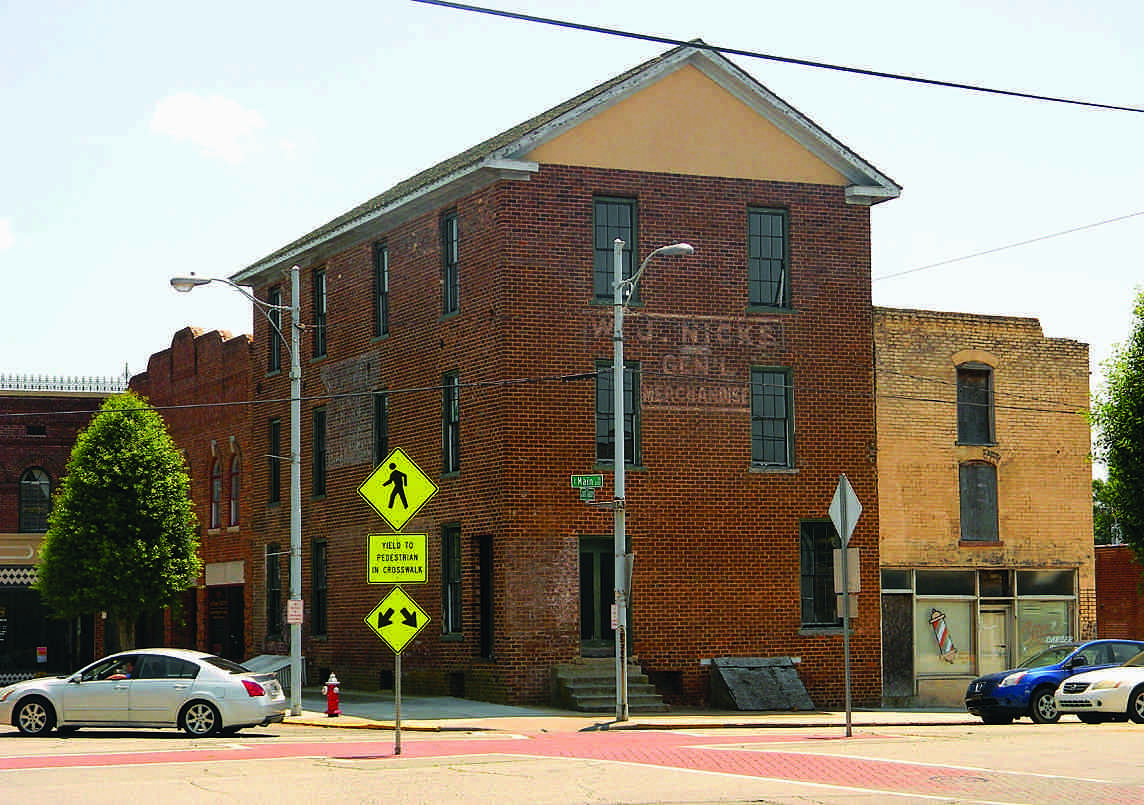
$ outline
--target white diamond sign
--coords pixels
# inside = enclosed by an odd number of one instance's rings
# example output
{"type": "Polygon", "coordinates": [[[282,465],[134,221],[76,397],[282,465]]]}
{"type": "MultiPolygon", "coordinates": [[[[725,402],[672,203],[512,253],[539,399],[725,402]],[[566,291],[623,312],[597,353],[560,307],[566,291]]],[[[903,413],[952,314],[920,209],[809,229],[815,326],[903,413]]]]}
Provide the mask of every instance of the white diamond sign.
{"type": "Polygon", "coordinates": [[[830,517],[840,536],[843,547],[847,546],[854,529],[855,524],[862,511],[862,507],[855,493],[846,476],[842,474],[839,478],[838,484],[829,509],[830,517]]]}

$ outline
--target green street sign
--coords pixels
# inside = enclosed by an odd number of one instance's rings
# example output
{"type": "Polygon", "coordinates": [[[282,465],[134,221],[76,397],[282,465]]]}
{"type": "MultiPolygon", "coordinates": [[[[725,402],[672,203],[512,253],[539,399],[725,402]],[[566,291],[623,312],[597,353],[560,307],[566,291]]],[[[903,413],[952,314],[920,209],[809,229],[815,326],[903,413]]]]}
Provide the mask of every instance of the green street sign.
{"type": "Polygon", "coordinates": [[[579,497],[581,501],[593,501],[595,498],[595,490],[590,488],[579,488],[579,497]]]}
{"type": "Polygon", "coordinates": [[[573,474],[571,477],[571,487],[578,489],[597,489],[603,487],[603,474],[573,474]]]}

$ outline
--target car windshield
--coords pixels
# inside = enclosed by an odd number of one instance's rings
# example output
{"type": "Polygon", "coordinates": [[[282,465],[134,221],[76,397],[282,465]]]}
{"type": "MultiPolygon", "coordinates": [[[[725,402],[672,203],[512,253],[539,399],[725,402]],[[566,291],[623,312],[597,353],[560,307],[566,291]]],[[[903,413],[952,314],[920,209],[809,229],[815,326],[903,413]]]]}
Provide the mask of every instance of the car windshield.
{"type": "Polygon", "coordinates": [[[202,661],[215,667],[233,674],[252,673],[249,669],[237,663],[225,658],[218,656],[204,657],[202,661]]]}
{"type": "Polygon", "coordinates": [[[1057,664],[1063,660],[1077,648],[1075,645],[1059,645],[1051,647],[1029,657],[1022,661],[1017,667],[1022,668],[1029,668],[1053,665],[1057,664]]]}

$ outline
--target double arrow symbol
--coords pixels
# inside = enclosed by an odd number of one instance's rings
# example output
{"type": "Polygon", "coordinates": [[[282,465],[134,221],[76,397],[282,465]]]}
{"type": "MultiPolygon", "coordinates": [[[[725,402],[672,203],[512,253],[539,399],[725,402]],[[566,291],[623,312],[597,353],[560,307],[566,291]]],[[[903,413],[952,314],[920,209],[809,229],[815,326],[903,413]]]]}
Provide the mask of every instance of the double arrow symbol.
{"type": "MultiPolygon", "coordinates": [[[[395,611],[392,607],[378,614],[378,629],[394,624],[392,618],[395,611]]],[[[402,620],[404,625],[413,628],[417,628],[417,613],[409,610],[403,607],[401,611],[402,620]]]]}

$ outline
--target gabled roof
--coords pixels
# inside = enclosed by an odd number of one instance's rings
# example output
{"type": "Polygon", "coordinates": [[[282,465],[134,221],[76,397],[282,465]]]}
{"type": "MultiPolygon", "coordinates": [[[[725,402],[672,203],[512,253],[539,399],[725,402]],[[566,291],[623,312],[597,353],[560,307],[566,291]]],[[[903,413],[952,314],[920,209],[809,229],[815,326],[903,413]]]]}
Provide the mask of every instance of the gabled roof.
{"type": "Polygon", "coordinates": [[[405,220],[500,178],[526,178],[540,166],[522,159],[527,153],[685,65],[693,65],[847,179],[846,198],[854,204],[873,204],[899,196],[901,189],[898,184],[700,39],[691,41],[616,76],[399,183],[231,276],[233,282],[250,283],[266,271],[302,260],[310,254],[326,254],[345,245],[346,239],[405,220]]]}

